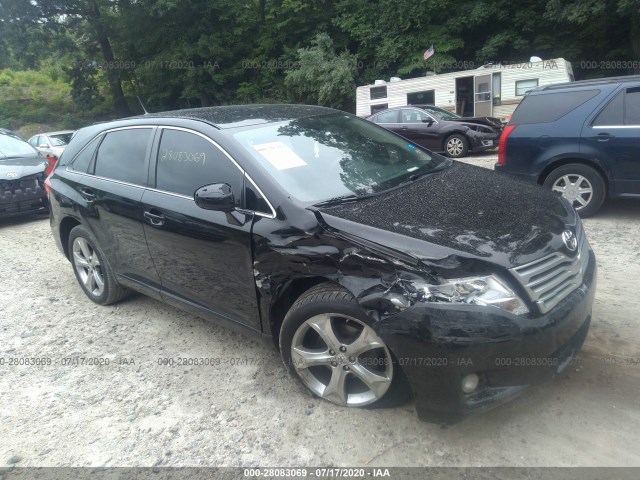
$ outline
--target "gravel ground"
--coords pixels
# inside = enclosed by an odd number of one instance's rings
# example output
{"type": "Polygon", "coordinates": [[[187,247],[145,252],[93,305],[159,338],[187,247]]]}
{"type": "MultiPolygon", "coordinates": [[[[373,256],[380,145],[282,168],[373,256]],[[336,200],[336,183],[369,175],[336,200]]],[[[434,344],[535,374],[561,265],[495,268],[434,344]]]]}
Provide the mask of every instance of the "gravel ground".
{"type": "MultiPolygon", "coordinates": [[[[70,266],[53,244],[47,218],[36,216],[0,221],[0,363],[0,447],[0,466],[250,466],[640,466],[640,451],[637,447],[640,428],[640,329],[637,314],[640,304],[636,289],[640,273],[640,202],[608,202],[597,217],[585,221],[587,233],[598,258],[599,280],[592,327],[581,355],[565,375],[529,391],[511,403],[447,428],[418,422],[411,403],[393,410],[356,410],[340,408],[308,396],[286,373],[274,349],[138,294],[115,306],[101,307],[88,301],[78,286],[70,266]],[[157,364],[160,358],[205,357],[221,363],[213,366],[171,367],[157,364]],[[27,358],[44,358],[45,365],[9,365],[12,360],[27,358]],[[87,358],[96,358],[109,365],[81,364],[87,358]]],[[[464,160],[489,168],[495,161],[494,153],[464,160]]]]}

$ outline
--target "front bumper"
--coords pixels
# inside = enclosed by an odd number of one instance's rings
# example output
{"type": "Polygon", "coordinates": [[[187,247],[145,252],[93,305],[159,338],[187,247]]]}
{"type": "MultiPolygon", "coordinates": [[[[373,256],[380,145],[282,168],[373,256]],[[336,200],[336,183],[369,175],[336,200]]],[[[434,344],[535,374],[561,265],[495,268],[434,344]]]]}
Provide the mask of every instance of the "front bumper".
{"type": "Polygon", "coordinates": [[[547,314],[518,316],[496,309],[467,305],[462,306],[431,303],[417,304],[398,314],[381,321],[379,334],[395,355],[410,383],[414,394],[417,413],[421,420],[439,423],[453,423],[472,413],[492,407],[517,396],[527,387],[547,380],[562,372],[570,363],[583,344],[589,328],[596,283],[595,255],[589,250],[589,261],[582,284],[547,314]],[[480,376],[480,383],[474,393],[466,394],[462,392],[462,379],[471,372],[480,376]]]}
{"type": "Polygon", "coordinates": [[[483,151],[489,149],[495,148],[498,146],[499,138],[499,134],[495,133],[472,132],[468,132],[468,136],[470,140],[470,151],[475,152],[483,151]]]}
{"type": "Polygon", "coordinates": [[[3,181],[0,185],[0,218],[23,214],[42,210],[47,208],[48,202],[46,192],[37,180],[33,179],[26,183],[20,180],[8,181],[3,181]]]}

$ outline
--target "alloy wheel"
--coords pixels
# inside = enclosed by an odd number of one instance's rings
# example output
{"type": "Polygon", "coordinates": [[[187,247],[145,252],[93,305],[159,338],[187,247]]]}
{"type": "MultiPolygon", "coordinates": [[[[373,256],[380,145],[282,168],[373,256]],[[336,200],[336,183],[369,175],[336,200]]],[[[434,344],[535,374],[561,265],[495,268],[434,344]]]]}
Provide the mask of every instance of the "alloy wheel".
{"type": "Polygon", "coordinates": [[[587,178],[578,174],[567,174],[558,178],[552,185],[552,191],[559,193],[570,202],[575,209],[579,211],[588,205],[591,201],[593,197],[593,187],[587,178]]]}
{"type": "Polygon", "coordinates": [[[295,332],[291,346],[291,360],[296,371],[305,385],[315,394],[336,404],[357,407],[370,404],[382,398],[391,385],[393,377],[393,364],[389,350],[373,329],[363,322],[352,317],[339,314],[321,314],[306,320],[295,332]]]}
{"type": "Polygon", "coordinates": [[[453,137],[447,141],[447,153],[453,156],[457,156],[461,154],[464,149],[464,145],[461,139],[457,137],[453,137]]]}
{"type": "Polygon", "coordinates": [[[91,246],[87,240],[81,237],[76,237],[73,242],[72,251],[73,262],[79,277],[87,292],[96,297],[100,297],[103,294],[105,285],[104,279],[104,275],[100,261],[96,252],[91,246]]]}

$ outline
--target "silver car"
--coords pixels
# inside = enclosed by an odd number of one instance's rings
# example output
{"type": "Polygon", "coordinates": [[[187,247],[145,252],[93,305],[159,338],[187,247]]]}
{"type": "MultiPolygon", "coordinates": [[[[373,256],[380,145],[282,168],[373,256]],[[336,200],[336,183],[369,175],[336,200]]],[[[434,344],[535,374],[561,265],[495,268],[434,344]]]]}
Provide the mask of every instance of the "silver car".
{"type": "Polygon", "coordinates": [[[64,131],[59,131],[39,134],[31,137],[28,141],[35,148],[44,155],[53,155],[57,160],[62,153],[69,142],[74,132],[73,130],[66,130],[64,131]]]}

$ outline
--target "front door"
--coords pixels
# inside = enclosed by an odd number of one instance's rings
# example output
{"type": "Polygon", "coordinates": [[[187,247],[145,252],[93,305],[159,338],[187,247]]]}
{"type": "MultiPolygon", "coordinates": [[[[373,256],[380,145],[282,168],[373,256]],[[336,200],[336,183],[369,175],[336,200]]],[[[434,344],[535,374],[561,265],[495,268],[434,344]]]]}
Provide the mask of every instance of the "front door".
{"type": "Polygon", "coordinates": [[[142,199],[145,233],[151,254],[161,279],[163,299],[169,303],[201,315],[219,317],[259,330],[260,326],[251,252],[251,229],[254,214],[235,212],[227,213],[202,209],[194,203],[194,193],[197,188],[214,183],[228,183],[239,202],[242,197],[244,173],[213,143],[201,134],[163,126],[151,175],[156,188],[145,191],[142,199]]]}
{"type": "Polygon", "coordinates": [[[492,74],[487,74],[483,75],[478,75],[474,77],[474,117],[488,117],[492,116],[492,101],[491,94],[492,90],[491,86],[492,78],[492,74]]]}
{"type": "Polygon", "coordinates": [[[426,148],[437,151],[442,150],[442,140],[440,137],[440,124],[424,112],[413,108],[401,109],[400,117],[401,127],[399,133],[406,138],[426,148]]]}

